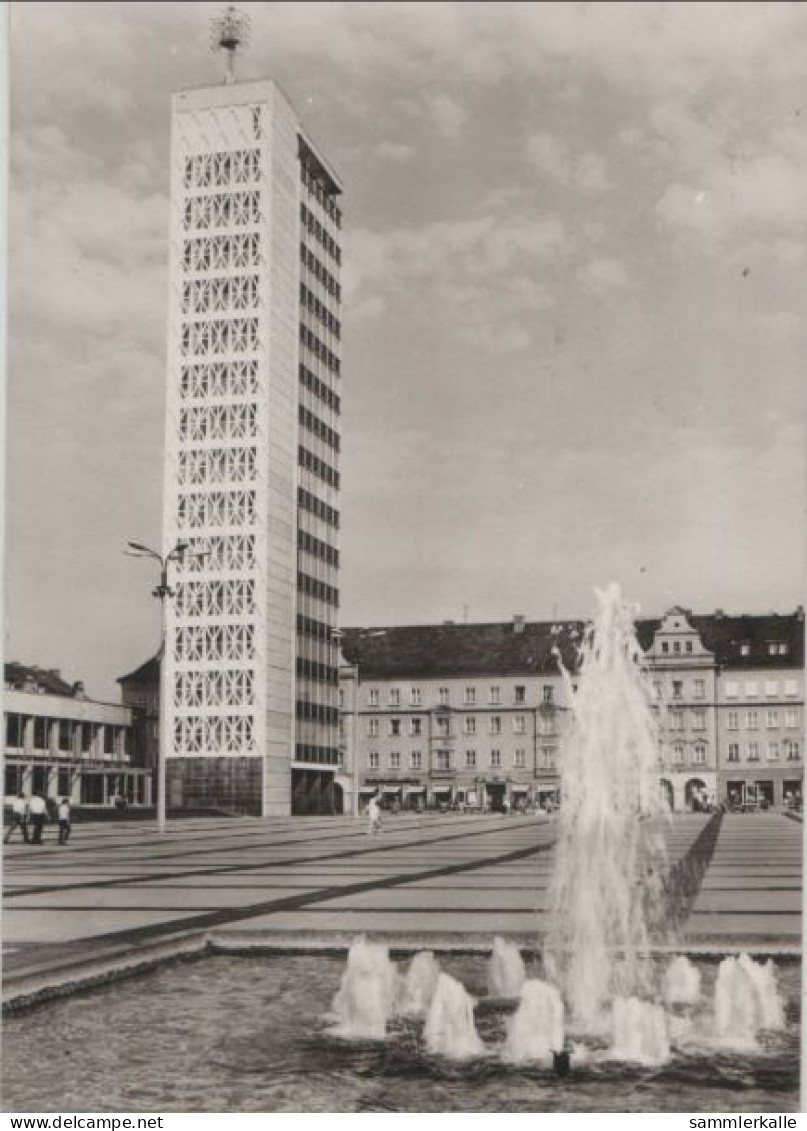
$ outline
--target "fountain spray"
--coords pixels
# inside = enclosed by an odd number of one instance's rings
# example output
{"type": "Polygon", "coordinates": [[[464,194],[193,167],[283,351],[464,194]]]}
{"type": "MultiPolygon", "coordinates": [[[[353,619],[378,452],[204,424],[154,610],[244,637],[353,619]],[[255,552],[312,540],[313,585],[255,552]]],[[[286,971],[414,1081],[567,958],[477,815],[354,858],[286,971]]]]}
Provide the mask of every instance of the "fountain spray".
{"type": "Polygon", "coordinates": [[[545,946],[547,971],[562,991],[575,1024],[590,1031],[602,1029],[606,1011],[615,997],[645,996],[652,991],[651,939],[664,927],[666,864],[665,831],[670,812],[660,790],[658,728],[652,705],[652,695],[629,605],[623,601],[618,585],[613,584],[603,591],[596,590],[597,614],[580,647],[577,691],[559,658],[573,717],[564,752],[561,781],[562,795],[554,876],[551,884],[552,924],[545,946]]]}

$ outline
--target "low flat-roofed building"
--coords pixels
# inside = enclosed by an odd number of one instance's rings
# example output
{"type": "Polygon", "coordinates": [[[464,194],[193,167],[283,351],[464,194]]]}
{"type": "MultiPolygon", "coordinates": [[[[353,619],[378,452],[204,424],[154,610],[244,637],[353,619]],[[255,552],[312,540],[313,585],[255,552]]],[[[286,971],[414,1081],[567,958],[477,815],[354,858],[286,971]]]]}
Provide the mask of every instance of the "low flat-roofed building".
{"type": "Polygon", "coordinates": [[[132,712],[127,706],[96,701],[88,698],[81,682],[67,683],[56,670],[9,662],[4,665],[5,688],[4,695],[5,736],[4,757],[4,799],[9,803],[19,792],[29,795],[35,792],[49,799],[68,797],[75,806],[103,806],[111,804],[116,795],[124,796],[131,805],[145,805],[151,803],[151,775],[147,768],[134,765],[131,753],[132,712]]]}

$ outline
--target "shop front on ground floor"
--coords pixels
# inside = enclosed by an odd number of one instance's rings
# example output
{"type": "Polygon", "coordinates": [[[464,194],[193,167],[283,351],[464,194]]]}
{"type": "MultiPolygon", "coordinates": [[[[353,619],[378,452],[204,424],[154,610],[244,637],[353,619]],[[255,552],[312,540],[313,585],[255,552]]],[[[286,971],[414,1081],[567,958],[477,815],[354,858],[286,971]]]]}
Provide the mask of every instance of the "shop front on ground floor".
{"type": "Polygon", "coordinates": [[[797,767],[774,768],[764,765],[754,772],[731,772],[727,767],[722,785],[721,800],[730,809],[751,809],[786,808],[801,809],[803,797],[803,772],[797,767]]]}
{"type": "Polygon", "coordinates": [[[6,755],[4,769],[4,800],[8,805],[21,793],[29,798],[33,793],[52,800],[67,797],[73,806],[103,807],[112,805],[123,800],[131,806],[146,806],[152,803],[152,772],[144,768],[116,765],[108,761],[43,759],[32,760],[6,755]]]}

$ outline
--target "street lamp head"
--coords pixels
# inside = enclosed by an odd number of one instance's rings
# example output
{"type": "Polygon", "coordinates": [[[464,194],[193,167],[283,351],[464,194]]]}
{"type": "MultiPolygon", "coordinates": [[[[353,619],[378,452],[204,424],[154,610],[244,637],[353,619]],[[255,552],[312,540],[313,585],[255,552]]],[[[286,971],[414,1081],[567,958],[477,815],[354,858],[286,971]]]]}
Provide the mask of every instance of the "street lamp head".
{"type": "Polygon", "coordinates": [[[151,554],[155,552],[144,545],[137,542],[129,541],[127,544],[130,548],[139,552],[151,554]]]}

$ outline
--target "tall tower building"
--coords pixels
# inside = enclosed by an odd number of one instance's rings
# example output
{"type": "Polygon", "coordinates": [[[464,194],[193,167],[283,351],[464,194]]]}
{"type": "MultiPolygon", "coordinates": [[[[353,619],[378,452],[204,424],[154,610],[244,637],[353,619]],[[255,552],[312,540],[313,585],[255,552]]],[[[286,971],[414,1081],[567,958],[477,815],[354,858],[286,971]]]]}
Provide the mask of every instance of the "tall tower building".
{"type": "Polygon", "coordinates": [[[341,220],[339,180],[307,136],[288,101],[273,82],[229,83],[175,94],[172,109],[168,354],[164,502],[164,545],[188,544],[174,574],[175,597],[167,603],[164,683],[168,805],[190,807],[213,805],[263,815],[340,811],[336,628],[338,601],[341,220]]]}

